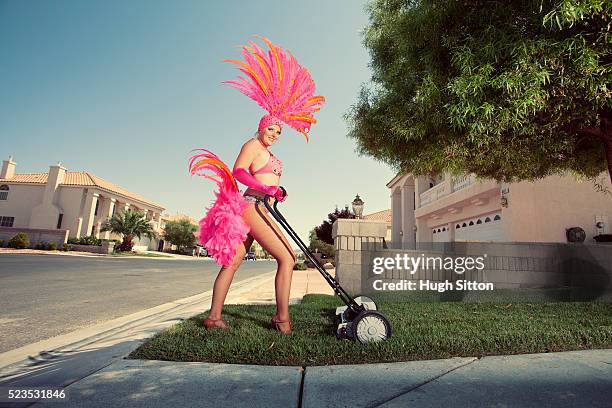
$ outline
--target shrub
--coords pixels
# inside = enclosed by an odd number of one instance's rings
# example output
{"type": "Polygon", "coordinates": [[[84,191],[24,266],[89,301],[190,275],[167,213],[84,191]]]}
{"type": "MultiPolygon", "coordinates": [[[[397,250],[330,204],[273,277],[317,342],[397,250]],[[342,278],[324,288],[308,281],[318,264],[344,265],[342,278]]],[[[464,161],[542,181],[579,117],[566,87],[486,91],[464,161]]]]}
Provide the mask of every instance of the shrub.
{"type": "Polygon", "coordinates": [[[72,250],[72,245],[67,243],[64,243],[60,248],[61,250],[66,252],[72,250]]]}
{"type": "Polygon", "coordinates": [[[102,240],[92,235],[88,236],[80,237],[79,244],[84,245],[93,245],[100,246],[102,241],[102,240]]]}
{"type": "Polygon", "coordinates": [[[23,233],[18,233],[13,237],[12,237],[8,244],[9,248],[23,249],[27,248],[30,244],[27,234],[23,233]]]}
{"type": "Polygon", "coordinates": [[[44,242],[39,242],[35,244],[34,249],[41,250],[47,249],[46,248],[46,246],[44,242]]]}
{"type": "Polygon", "coordinates": [[[85,236],[78,238],[69,238],[67,242],[68,244],[75,245],[93,245],[100,246],[102,243],[102,239],[96,238],[95,236],[91,235],[89,236],[85,236]]]}
{"type": "Polygon", "coordinates": [[[0,248],[4,247],[4,240],[0,240],[0,248]]]}
{"type": "Polygon", "coordinates": [[[55,242],[49,242],[46,249],[51,250],[56,250],[57,248],[57,243],[55,242]]]}
{"type": "Polygon", "coordinates": [[[297,270],[304,270],[308,269],[308,268],[305,262],[298,262],[300,263],[295,263],[294,268],[292,269],[297,270]]]}

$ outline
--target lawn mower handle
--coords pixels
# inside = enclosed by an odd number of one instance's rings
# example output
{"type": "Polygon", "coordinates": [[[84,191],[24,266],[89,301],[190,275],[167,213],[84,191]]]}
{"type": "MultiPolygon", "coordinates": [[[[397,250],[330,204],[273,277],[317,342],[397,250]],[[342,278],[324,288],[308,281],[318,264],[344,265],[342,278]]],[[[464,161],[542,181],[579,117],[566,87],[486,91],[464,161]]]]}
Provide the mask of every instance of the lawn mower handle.
{"type": "MultiPolygon", "coordinates": [[[[277,209],[278,199],[274,198],[273,209],[268,202],[268,199],[273,197],[267,194],[264,196],[264,204],[268,210],[273,216],[283,227],[300,248],[308,259],[313,263],[335,292],[349,308],[356,315],[366,309],[363,306],[356,303],[352,297],[343,289],[335,278],[330,275],[320,263],[312,254],[294,230],[293,230],[284,217],[277,209]]],[[[280,185],[279,187],[283,192],[283,197],[287,194],[286,189],[280,185]]]]}

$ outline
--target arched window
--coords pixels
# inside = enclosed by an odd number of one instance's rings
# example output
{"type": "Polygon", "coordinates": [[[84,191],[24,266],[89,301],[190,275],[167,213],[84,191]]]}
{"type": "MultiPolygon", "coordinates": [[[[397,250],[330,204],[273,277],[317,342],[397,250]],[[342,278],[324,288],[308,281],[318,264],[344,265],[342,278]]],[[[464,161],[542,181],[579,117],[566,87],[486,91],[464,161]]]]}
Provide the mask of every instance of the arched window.
{"type": "Polygon", "coordinates": [[[469,223],[470,226],[474,225],[474,223],[475,222],[471,221],[469,223]]]}
{"type": "Polygon", "coordinates": [[[433,233],[434,234],[436,234],[436,230],[434,228],[433,233]]]}
{"type": "Polygon", "coordinates": [[[477,224],[482,224],[482,220],[480,219],[478,219],[476,223],[477,224]]]}
{"type": "Polygon", "coordinates": [[[468,225],[464,222],[462,225],[462,227],[466,227],[468,225]]]}
{"type": "Polygon", "coordinates": [[[461,228],[459,224],[457,224],[456,226],[456,230],[457,229],[461,228]]]}
{"type": "Polygon", "coordinates": [[[485,222],[486,223],[490,222],[492,220],[488,217],[486,217],[485,222]]]}
{"type": "Polygon", "coordinates": [[[445,226],[443,229],[442,227],[442,231],[446,231],[446,230],[445,226]]]}
{"type": "Polygon", "coordinates": [[[0,200],[6,200],[8,199],[9,187],[8,185],[4,184],[2,185],[0,185],[0,200]]]}
{"type": "Polygon", "coordinates": [[[499,215],[495,215],[494,220],[494,221],[499,220],[501,220],[501,216],[498,214],[499,215]]]}

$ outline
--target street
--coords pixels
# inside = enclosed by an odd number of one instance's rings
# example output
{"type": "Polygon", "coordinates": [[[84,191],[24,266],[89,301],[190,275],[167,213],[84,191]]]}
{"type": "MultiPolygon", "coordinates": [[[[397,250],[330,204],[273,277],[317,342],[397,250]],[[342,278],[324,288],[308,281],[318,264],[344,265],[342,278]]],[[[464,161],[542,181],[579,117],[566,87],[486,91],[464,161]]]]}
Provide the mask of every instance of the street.
{"type": "MultiPolygon", "coordinates": [[[[0,353],[8,351],[22,346],[145,309],[210,290],[219,268],[209,257],[197,260],[118,258],[102,258],[50,255],[1,254],[0,262],[0,353]]],[[[235,275],[234,283],[275,270],[277,264],[272,261],[245,261],[235,275]]]]}

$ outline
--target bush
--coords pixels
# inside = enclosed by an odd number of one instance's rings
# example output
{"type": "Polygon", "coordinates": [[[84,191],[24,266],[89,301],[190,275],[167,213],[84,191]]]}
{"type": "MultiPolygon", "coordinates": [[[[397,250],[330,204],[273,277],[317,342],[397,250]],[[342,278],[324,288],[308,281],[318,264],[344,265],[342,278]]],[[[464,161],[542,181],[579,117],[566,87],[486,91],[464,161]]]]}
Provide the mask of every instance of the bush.
{"type": "Polygon", "coordinates": [[[30,244],[27,234],[23,233],[18,233],[13,237],[12,237],[8,244],[9,248],[23,249],[27,248],[30,244]]]}
{"type": "Polygon", "coordinates": [[[4,247],[4,240],[0,240],[0,248],[4,247]]]}
{"type": "Polygon", "coordinates": [[[72,250],[72,245],[67,243],[64,243],[60,248],[61,250],[66,252],[72,250]]]}
{"type": "Polygon", "coordinates": [[[92,245],[101,246],[102,242],[102,239],[96,238],[95,236],[91,235],[90,236],[86,236],[78,238],[74,238],[74,237],[68,239],[67,243],[73,245],[92,245]]]}
{"type": "Polygon", "coordinates": [[[92,235],[88,236],[80,237],[79,244],[84,245],[93,245],[100,246],[102,241],[102,240],[92,235]]]}
{"type": "Polygon", "coordinates": [[[55,242],[49,242],[46,249],[51,250],[56,250],[57,248],[57,243],[55,242]]]}
{"type": "Polygon", "coordinates": [[[308,269],[308,268],[305,262],[298,262],[300,263],[295,263],[294,268],[292,269],[297,270],[304,270],[308,269]]]}

